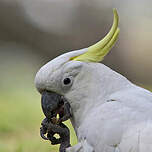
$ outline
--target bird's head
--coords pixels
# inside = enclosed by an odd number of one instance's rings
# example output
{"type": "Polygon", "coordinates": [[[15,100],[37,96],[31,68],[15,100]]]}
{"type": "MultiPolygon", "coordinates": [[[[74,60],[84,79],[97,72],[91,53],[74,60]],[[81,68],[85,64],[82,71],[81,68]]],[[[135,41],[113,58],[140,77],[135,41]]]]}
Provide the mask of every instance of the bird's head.
{"type": "MultiPolygon", "coordinates": [[[[43,92],[47,91],[49,93],[53,92],[56,94],[64,96],[68,101],[70,104],[72,108],[72,112],[74,113],[74,117],[78,117],[75,115],[81,115],[85,109],[85,104],[89,105],[88,100],[87,102],[88,97],[93,99],[98,93],[97,88],[99,84],[98,82],[98,78],[100,79],[101,73],[97,76],[100,71],[98,71],[99,66],[100,66],[98,62],[102,61],[104,57],[110,50],[116,41],[119,33],[118,22],[118,15],[116,10],[114,8],[114,17],[113,24],[110,31],[109,32],[103,39],[94,45],[91,46],[87,48],[66,53],[57,57],[49,62],[40,69],[37,73],[35,79],[35,84],[37,89],[42,95],[43,97],[43,92]]],[[[57,98],[53,99],[56,100],[57,98]]]]}

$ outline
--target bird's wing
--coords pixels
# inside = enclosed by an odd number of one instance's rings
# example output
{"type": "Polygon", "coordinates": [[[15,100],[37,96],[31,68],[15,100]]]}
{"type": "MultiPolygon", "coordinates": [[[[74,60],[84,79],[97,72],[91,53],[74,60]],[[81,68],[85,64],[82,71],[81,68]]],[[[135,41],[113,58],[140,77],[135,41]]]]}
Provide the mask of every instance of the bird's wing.
{"type": "Polygon", "coordinates": [[[108,152],[112,152],[116,151],[125,152],[146,152],[147,147],[152,150],[152,93],[144,89],[135,86],[113,93],[107,98],[105,103],[92,108],[92,111],[86,115],[86,119],[84,120],[82,125],[79,127],[78,134],[83,137],[86,137],[89,143],[94,147],[96,152],[101,152],[99,151],[108,152]]]}
{"type": "Polygon", "coordinates": [[[128,126],[124,131],[122,135],[120,143],[116,146],[119,151],[122,152],[152,152],[152,93],[142,88],[134,86],[135,87],[131,88],[115,93],[110,96],[109,100],[118,102],[124,106],[124,107],[128,107],[132,112],[131,113],[133,114],[129,115],[128,112],[128,122],[126,122],[128,126]]]}
{"type": "Polygon", "coordinates": [[[122,106],[130,108],[134,111],[141,112],[143,112],[143,114],[151,113],[152,115],[152,92],[149,91],[142,88],[138,87],[134,85],[132,87],[122,90],[116,92],[112,94],[108,97],[107,101],[115,101],[119,102],[122,106]]]}

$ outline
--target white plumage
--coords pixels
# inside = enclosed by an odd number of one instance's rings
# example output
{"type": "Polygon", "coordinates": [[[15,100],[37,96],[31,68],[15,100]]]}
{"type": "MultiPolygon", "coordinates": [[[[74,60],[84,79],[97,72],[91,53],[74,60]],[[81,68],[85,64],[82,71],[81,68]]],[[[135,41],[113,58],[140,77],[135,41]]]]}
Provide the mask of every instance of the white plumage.
{"type": "Polygon", "coordinates": [[[112,70],[106,66],[100,63],[94,63],[105,56],[115,42],[119,32],[118,25],[118,18],[116,10],[114,10],[115,17],[114,18],[114,23],[110,32],[104,40],[91,47],[64,54],[56,58],[45,65],[40,69],[36,76],[35,81],[36,86],[39,92],[46,90],[55,92],[66,97],[72,108],[72,116],[71,121],[75,130],[79,143],[73,147],[67,149],[67,152],[152,152],[152,93],[133,84],[123,76],[112,70]],[[63,83],[65,78],[70,78],[70,84],[66,85],[63,83]]]}
{"type": "MultiPolygon", "coordinates": [[[[116,150],[120,150],[120,152],[143,152],[152,151],[152,93],[133,84],[124,77],[102,64],[98,63],[86,63],[78,61],[69,61],[62,64],[55,70],[51,72],[52,66],[51,62],[42,68],[38,73],[35,80],[38,90],[45,89],[57,92],[64,95],[68,100],[71,105],[73,114],[73,118],[71,120],[75,129],[80,144],[83,139],[97,152],[113,152],[116,150]],[[73,82],[72,86],[63,89],[62,82],[63,77],[73,76],[73,82]]],[[[60,61],[56,60],[57,64],[60,61]]],[[[55,65],[53,60],[54,67],[55,65]]]]}

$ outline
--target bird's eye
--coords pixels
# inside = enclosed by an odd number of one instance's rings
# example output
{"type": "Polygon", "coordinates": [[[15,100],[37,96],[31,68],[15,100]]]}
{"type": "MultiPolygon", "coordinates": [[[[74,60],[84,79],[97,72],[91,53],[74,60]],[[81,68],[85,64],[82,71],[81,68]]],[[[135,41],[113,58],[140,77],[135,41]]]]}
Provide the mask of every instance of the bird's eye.
{"type": "Polygon", "coordinates": [[[67,77],[67,79],[66,77],[63,81],[64,85],[69,85],[71,83],[71,79],[67,77]]]}

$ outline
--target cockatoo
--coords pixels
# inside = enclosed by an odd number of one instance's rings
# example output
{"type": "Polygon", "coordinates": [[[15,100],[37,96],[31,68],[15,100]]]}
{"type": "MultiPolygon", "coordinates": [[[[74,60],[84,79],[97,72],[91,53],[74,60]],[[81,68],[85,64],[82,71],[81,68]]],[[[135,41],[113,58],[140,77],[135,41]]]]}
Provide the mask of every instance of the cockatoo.
{"type": "Polygon", "coordinates": [[[38,91],[43,95],[44,91],[52,92],[65,97],[71,106],[72,116],[71,121],[76,133],[78,140],[78,144],[65,150],[68,152],[152,152],[152,93],[149,91],[135,85],[126,78],[103,64],[99,63],[106,55],[110,50],[116,41],[119,34],[118,21],[118,15],[116,9],[114,9],[114,20],[110,31],[101,41],[87,48],[66,53],[50,61],[40,69],[36,75],[35,84],[38,91]]]}

